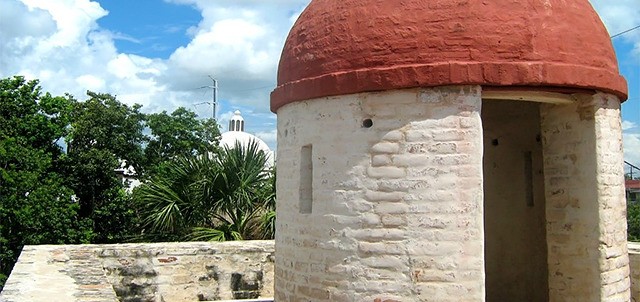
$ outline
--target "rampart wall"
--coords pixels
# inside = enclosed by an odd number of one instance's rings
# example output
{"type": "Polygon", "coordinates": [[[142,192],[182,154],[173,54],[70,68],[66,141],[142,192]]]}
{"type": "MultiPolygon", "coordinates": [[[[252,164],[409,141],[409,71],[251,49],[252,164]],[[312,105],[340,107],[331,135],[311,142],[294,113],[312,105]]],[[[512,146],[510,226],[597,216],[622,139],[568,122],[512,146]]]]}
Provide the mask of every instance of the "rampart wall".
{"type": "MultiPolygon", "coordinates": [[[[62,301],[125,301],[129,299],[144,298],[159,301],[195,301],[252,298],[268,298],[273,296],[274,252],[273,241],[247,241],[222,243],[174,243],[95,245],[39,246],[26,246],[0,296],[1,302],[26,301],[47,301],[52,299],[62,301]]],[[[640,302],[640,243],[629,243],[629,254],[632,279],[632,302],[640,302]]]]}
{"type": "Polygon", "coordinates": [[[130,301],[206,301],[273,297],[274,255],[274,241],[245,241],[243,242],[205,243],[199,242],[101,245],[25,246],[0,296],[1,302],[24,301],[130,301]]]}

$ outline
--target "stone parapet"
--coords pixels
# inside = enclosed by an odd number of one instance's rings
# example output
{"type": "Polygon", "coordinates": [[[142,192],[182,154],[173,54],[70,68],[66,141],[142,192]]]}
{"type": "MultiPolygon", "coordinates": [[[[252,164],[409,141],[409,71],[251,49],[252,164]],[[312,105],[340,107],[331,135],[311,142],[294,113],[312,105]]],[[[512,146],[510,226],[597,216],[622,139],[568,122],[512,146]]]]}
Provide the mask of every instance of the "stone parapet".
{"type": "MultiPolygon", "coordinates": [[[[139,285],[138,293],[142,293],[146,284],[149,293],[154,295],[152,299],[165,299],[165,301],[193,301],[200,298],[195,290],[208,282],[212,284],[208,290],[218,290],[220,299],[234,299],[232,287],[233,272],[222,277],[218,274],[218,282],[211,282],[213,278],[207,279],[197,273],[203,266],[206,270],[208,264],[217,263],[218,272],[228,269],[238,271],[245,271],[243,267],[259,271],[262,267],[262,279],[260,297],[271,297],[273,293],[273,241],[248,241],[228,243],[168,243],[146,244],[48,246],[26,246],[0,296],[0,302],[25,301],[124,301],[124,296],[118,296],[114,288],[118,287],[121,295],[123,289],[139,285]],[[148,260],[155,266],[146,270],[140,265],[126,264],[130,261],[141,263],[148,260]],[[158,282],[152,284],[143,280],[158,282]],[[194,269],[192,274],[188,269],[194,269]]],[[[631,302],[640,302],[640,243],[628,242],[631,273],[631,302]]],[[[245,301],[270,301],[270,298],[259,298],[245,301]]],[[[251,278],[245,277],[245,285],[250,284],[246,280],[251,278]]],[[[368,248],[377,248],[373,244],[368,248]]]]}
{"type": "Polygon", "coordinates": [[[629,242],[628,245],[631,275],[631,302],[640,302],[640,243],[635,242],[629,242]]]}
{"type": "Polygon", "coordinates": [[[0,296],[1,302],[23,301],[207,301],[273,297],[274,253],[273,241],[244,241],[242,242],[206,243],[201,242],[99,245],[25,246],[0,296]]]}
{"type": "Polygon", "coordinates": [[[0,294],[0,301],[5,302],[38,301],[89,301],[104,302],[118,301],[117,297],[103,270],[95,257],[94,246],[25,246],[6,283],[3,290],[0,294]]]}

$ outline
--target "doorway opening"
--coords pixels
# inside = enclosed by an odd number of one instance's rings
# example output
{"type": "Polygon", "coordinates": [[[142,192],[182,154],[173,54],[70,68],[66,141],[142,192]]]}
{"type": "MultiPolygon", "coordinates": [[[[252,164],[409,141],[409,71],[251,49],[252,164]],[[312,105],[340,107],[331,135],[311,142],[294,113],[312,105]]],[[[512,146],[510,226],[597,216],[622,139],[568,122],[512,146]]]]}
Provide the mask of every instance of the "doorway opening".
{"type": "Polygon", "coordinates": [[[484,192],[485,271],[486,275],[486,301],[548,301],[548,276],[545,209],[545,197],[543,167],[542,144],[540,136],[540,103],[523,101],[493,100],[483,100],[482,113],[484,152],[483,164],[484,192]]]}

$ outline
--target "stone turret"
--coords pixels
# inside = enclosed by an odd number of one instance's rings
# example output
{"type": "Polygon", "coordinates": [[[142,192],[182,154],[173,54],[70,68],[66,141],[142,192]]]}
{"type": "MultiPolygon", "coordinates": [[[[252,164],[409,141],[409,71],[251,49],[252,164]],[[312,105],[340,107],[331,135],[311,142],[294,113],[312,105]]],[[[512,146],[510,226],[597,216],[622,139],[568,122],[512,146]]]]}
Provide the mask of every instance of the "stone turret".
{"type": "Polygon", "coordinates": [[[627,250],[620,105],[627,97],[626,81],[620,76],[610,38],[588,0],[478,1],[447,0],[419,1],[313,0],[291,30],[280,61],[277,87],[271,94],[271,108],[278,116],[277,232],[275,289],[277,301],[320,300],[347,301],[629,301],[629,271],[627,250]]]}

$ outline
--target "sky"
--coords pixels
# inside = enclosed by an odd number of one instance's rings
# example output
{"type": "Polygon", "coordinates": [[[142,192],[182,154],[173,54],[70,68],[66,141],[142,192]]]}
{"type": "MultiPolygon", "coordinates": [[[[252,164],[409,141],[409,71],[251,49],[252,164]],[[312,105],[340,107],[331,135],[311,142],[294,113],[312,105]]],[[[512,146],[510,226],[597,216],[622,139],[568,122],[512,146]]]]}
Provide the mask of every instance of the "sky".
{"type": "MultiPolygon", "coordinates": [[[[115,94],[120,101],[129,104],[140,103],[146,112],[171,111],[181,106],[194,110],[202,117],[211,117],[212,77],[219,82],[217,117],[225,132],[229,120],[235,110],[241,110],[246,121],[246,131],[255,134],[266,142],[274,150],[276,146],[276,115],[269,111],[269,95],[275,86],[277,66],[285,39],[291,27],[310,0],[18,0],[0,0],[0,77],[23,75],[30,79],[39,79],[44,90],[59,95],[70,93],[80,100],[86,99],[86,90],[115,94]]],[[[621,74],[627,79],[629,86],[629,100],[622,105],[623,135],[626,160],[640,167],[640,28],[613,39],[621,74]]],[[[590,0],[611,34],[617,34],[640,25],[640,0],[590,0]]]]}

